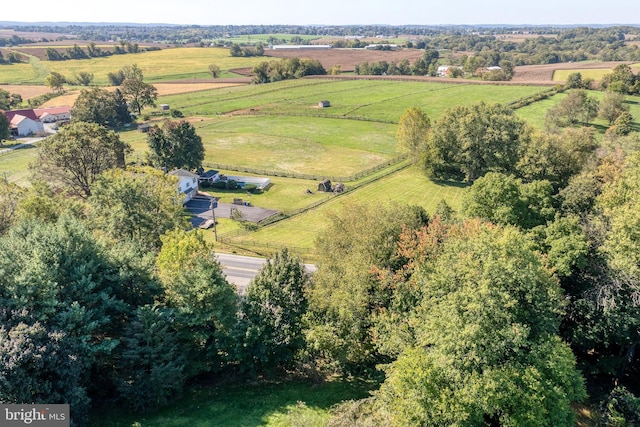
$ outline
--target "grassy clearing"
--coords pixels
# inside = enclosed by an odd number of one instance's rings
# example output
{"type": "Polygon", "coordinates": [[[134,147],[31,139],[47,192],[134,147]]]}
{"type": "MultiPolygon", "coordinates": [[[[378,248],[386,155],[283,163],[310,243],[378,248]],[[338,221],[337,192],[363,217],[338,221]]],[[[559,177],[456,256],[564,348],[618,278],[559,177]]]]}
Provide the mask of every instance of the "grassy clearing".
{"type": "Polygon", "coordinates": [[[198,79],[211,78],[208,69],[209,64],[217,64],[223,71],[221,77],[231,77],[236,75],[228,72],[229,69],[251,67],[263,61],[265,58],[236,58],[230,57],[228,49],[220,48],[179,48],[133,54],[113,55],[109,57],[62,61],[41,61],[34,57],[30,58],[30,64],[16,64],[8,66],[0,66],[0,83],[7,84],[22,84],[27,83],[42,84],[47,74],[52,71],[58,72],[69,78],[82,71],[94,73],[94,85],[108,85],[107,73],[119,70],[125,65],[137,64],[143,72],[146,82],[150,83],[183,79],[198,79]]]}
{"type": "MultiPolygon", "coordinates": [[[[548,109],[560,103],[563,99],[567,97],[567,93],[560,93],[546,99],[516,110],[515,114],[537,129],[541,130],[545,129],[545,114],[548,109]]],[[[633,125],[636,130],[640,130],[640,96],[626,96],[627,102],[630,108],[630,112],[634,118],[633,125]]],[[[609,125],[605,120],[597,118],[590,122],[591,125],[597,128],[600,134],[604,134],[609,125]]],[[[592,90],[588,92],[588,96],[596,99],[600,101],[605,97],[605,92],[592,90]]]]}
{"type": "Polygon", "coordinates": [[[23,186],[29,186],[31,174],[29,171],[29,164],[35,160],[36,156],[36,148],[33,144],[26,147],[15,150],[9,153],[0,155],[0,178],[6,178],[10,181],[23,186]]]}
{"type": "Polygon", "coordinates": [[[223,427],[287,427],[300,426],[311,427],[324,425],[330,417],[329,410],[332,406],[346,400],[366,397],[375,384],[361,381],[334,380],[318,385],[305,382],[289,382],[252,385],[248,384],[194,389],[165,409],[144,416],[124,412],[117,408],[106,408],[97,414],[92,425],[96,427],[130,427],[134,422],[139,422],[141,426],[206,427],[210,426],[223,427]]]}
{"type": "Polygon", "coordinates": [[[307,80],[304,79],[263,85],[221,89],[214,92],[201,92],[191,95],[179,95],[164,97],[160,101],[174,105],[186,113],[194,115],[211,115],[237,112],[250,113],[252,108],[257,113],[296,115],[328,116],[396,122],[406,109],[413,106],[421,107],[430,118],[436,118],[446,109],[457,105],[481,102],[504,103],[540,92],[541,88],[528,86],[497,86],[469,85],[423,82],[325,80],[307,80]],[[331,108],[317,109],[317,102],[327,98],[331,103],[331,108]]]}
{"type": "MultiPolygon", "coordinates": [[[[587,79],[600,80],[607,74],[611,73],[613,70],[613,68],[602,68],[600,69],[584,69],[562,70],[555,70],[553,76],[553,81],[565,81],[570,74],[578,72],[581,74],[583,79],[587,79]]],[[[640,64],[631,64],[631,68],[635,70],[636,72],[640,71],[640,64]]]]}
{"type": "Polygon", "coordinates": [[[569,75],[577,72],[581,73],[582,79],[592,79],[597,81],[601,80],[603,76],[612,72],[612,68],[603,68],[601,69],[587,69],[565,70],[555,70],[553,76],[553,81],[566,81],[569,75]]]}
{"type": "Polygon", "coordinates": [[[437,205],[441,200],[445,200],[454,209],[459,209],[465,186],[458,184],[436,183],[426,178],[419,168],[411,167],[400,171],[346,194],[339,196],[315,209],[291,218],[263,228],[254,233],[234,237],[230,239],[232,243],[241,247],[248,248],[258,253],[269,254],[282,246],[288,246],[295,252],[304,254],[306,258],[313,258],[313,252],[314,244],[317,233],[325,228],[328,214],[332,212],[338,212],[343,209],[348,209],[349,205],[356,203],[367,204],[406,204],[422,206],[430,213],[434,212],[437,205]]]}

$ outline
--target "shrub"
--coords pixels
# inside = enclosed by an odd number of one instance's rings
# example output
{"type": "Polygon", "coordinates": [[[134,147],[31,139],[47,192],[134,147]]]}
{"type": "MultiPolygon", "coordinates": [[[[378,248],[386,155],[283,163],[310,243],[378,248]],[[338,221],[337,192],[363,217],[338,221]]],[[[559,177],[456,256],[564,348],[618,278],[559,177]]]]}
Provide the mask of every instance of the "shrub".
{"type": "Polygon", "coordinates": [[[226,189],[231,189],[229,190],[237,189],[238,187],[237,182],[234,180],[227,180],[226,183],[226,189]]]}
{"type": "Polygon", "coordinates": [[[257,185],[255,184],[246,184],[244,188],[247,192],[253,193],[257,192],[257,185]]]}
{"type": "Polygon", "coordinates": [[[175,110],[171,110],[170,115],[174,118],[183,118],[184,116],[184,114],[179,110],[173,109],[175,110]]]}

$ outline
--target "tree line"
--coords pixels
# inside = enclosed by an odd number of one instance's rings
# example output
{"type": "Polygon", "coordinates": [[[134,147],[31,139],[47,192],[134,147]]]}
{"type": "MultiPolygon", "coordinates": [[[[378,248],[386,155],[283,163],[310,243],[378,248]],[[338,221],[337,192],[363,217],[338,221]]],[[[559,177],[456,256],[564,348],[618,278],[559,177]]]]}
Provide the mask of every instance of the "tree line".
{"type": "Polygon", "coordinates": [[[51,61],[58,61],[84,59],[94,58],[114,55],[120,55],[130,53],[139,53],[143,51],[154,50],[149,48],[141,49],[137,43],[133,43],[122,39],[118,45],[114,45],[112,50],[104,50],[96,45],[93,41],[88,43],[85,50],[77,44],[75,44],[71,47],[67,48],[63,51],[48,46],[45,51],[45,59],[51,61]]]}

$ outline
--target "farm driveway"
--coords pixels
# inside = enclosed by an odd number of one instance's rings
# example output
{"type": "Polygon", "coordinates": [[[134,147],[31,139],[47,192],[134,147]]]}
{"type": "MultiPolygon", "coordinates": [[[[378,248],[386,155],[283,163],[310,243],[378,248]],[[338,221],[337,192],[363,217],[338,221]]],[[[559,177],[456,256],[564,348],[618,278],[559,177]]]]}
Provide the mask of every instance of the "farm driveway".
{"type": "MultiPolygon", "coordinates": [[[[278,211],[251,206],[242,206],[231,204],[219,203],[215,211],[216,218],[231,218],[231,209],[237,209],[243,214],[245,221],[256,223],[279,212],[278,211]]],[[[197,228],[206,221],[212,218],[210,209],[211,197],[199,195],[185,204],[185,206],[192,215],[192,225],[197,228]]]]}

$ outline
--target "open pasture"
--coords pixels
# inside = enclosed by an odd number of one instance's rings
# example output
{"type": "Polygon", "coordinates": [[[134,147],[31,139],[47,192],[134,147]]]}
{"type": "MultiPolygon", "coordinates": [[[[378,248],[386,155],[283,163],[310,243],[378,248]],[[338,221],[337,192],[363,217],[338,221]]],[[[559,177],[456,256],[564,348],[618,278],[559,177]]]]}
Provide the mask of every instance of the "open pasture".
{"type": "Polygon", "coordinates": [[[146,82],[151,83],[187,79],[211,79],[208,69],[209,64],[217,64],[223,71],[221,77],[235,77],[226,70],[237,68],[252,67],[265,59],[263,58],[235,58],[230,56],[227,48],[206,48],[178,48],[132,54],[114,55],[108,57],[61,61],[42,61],[34,56],[30,56],[30,63],[16,64],[9,66],[0,66],[0,82],[7,84],[23,83],[39,84],[43,83],[46,76],[52,71],[56,71],[70,78],[82,71],[94,73],[94,84],[101,85],[108,85],[107,73],[116,72],[125,65],[136,64],[143,72],[146,82]]]}
{"type": "Polygon", "coordinates": [[[306,212],[283,221],[265,227],[254,233],[227,238],[225,242],[267,253],[277,250],[278,245],[289,246],[302,253],[312,254],[316,235],[326,227],[328,215],[332,213],[338,213],[355,203],[384,205],[403,204],[416,205],[425,208],[429,213],[433,213],[440,200],[445,200],[454,209],[459,209],[465,187],[459,184],[439,183],[433,182],[426,178],[421,170],[411,167],[385,177],[343,195],[339,196],[315,209],[306,212]]]}
{"type": "MultiPolygon", "coordinates": [[[[571,74],[576,72],[580,73],[583,79],[592,79],[596,81],[600,80],[607,74],[611,73],[613,70],[613,68],[597,68],[593,69],[585,69],[563,70],[556,70],[553,75],[553,81],[566,81],[567,77],[571,74]]],[[[640,72],[640,64],[629,64],[634,71],[636,73],[640,72]]]]}
{"type": "Polygon", "coordinates": [[[505,103],[542,91],[541,87],[523,86],[468,85],[411,81],[303,79],[261,85],[221,89],[214,92],[200,92],[192,94],[163,97],[161,101],[172,105],[188,114],[202,116],[235,113],[243,114],[300,115],[392,122],[396,123],[407,108],[415,106],[422,108],[430,118],[435,119],[447,109],[456,105],[474,103],[482,101],[490,103],[505,103]],[[319,100],[330,100],[331,107],[322,109],[317,107],[319,100]]]}
{"type": "MultiPolygon", "coordinates": [[[[395,140],[396,126],[392,124],[309,117],[261,116],[241,117],[223,117],[199,120],[191,120],[197,132],[202,138],[205,149],[205,162],[264,169],[275,174],[286,172],[332,176],[347,176],[380,164],[397,155],[395,140]]],[[[135,151],[134,156],[141,156],[146,149],[146,135],[136,132],[127,132],[122,134],[122,138],[131,144],[135,151]]]]}
{"type": "MultiPolygon", "coordinates": [[[[224,83],[195,82],[191,83],[153,83],[158,91],[158,96],[164,96],[178,94],[182,94],[214,89],[244,85],[241,83],[224,83]]],[[[69,106],[74,104],[81,91],[85,87],[74,87],[69,89],[65,94],[51,99],[43,104],[42,107],[69,106]]],[[[43,86],[32,86],[30,87],[43,89],[43,93],[51,90],[43,86]]],[[[108,90],[115,90],[117,87],[104,87],[108,90]]],[[[10,87],[19,88],[22,86],[14,85],[10,87]]],[[[28,99],[24,97],[22,99],[28,99]]]]}

